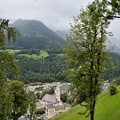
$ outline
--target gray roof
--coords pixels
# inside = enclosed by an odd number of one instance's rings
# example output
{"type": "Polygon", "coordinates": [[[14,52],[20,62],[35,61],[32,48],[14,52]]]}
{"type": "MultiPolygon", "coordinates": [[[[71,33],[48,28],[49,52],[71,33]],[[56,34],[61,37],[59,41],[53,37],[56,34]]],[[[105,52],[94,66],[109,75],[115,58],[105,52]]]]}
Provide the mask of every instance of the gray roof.
{"type": "Polygon", "coordinates": [[[46,94],[42,99],[42,101],[44,101],[52,103],[57,103],[56,96],[54,95],[46,94]]]}
{"type": "Polygon", "coordinates": [[[64,83],[64,85],[63,83],[60,89],[62,90],[60,91],[67,91],[69,88],[69,84],[68,83],[64,83]]]}
{"type": "Polygon", "coordinates": [[[72,106],[68,103],[65,103],[64,105],[66,109],[66,107],[70,107],[72,106]]]}
{"type": "Polygon", "coordinates": [[[48,109],[55,108],[56,111],[63,110],[64,110],[68,107],[70,107],[72,106],[68,103],[64,103],[64,104],[57,106],[51,105],[53,104],[48,104],[47,107],[48,109]]]}
{"type": "Polygon", "coordinates": [[[17,119],[19,120],[30,120],[28,117],[22,116],[17,119]]]}
{"type": "Polygon", "coordinates": [[[66,106],[62,105],[60,106],[55,106],[55,110],[58,110],[63,109],[64,111],[65,107],[66,106]]]}
{"type": "Polygon", "coordinates": [[[49,108],[56,108],[52,105],[54,104],[48,104],[47,107],[47,108],[51,109],[49,108]]]}

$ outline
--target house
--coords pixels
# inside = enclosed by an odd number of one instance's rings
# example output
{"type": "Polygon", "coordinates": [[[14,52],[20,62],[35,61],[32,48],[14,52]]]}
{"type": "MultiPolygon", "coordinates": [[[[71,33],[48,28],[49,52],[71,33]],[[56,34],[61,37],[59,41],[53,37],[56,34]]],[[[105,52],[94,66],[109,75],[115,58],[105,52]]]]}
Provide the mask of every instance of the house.
{"type": "Polygon", "coordinates": [[[42,99],[40,105],[41,103],[41,107],[44,108],[49,104],[55,104],[53,105],[57,104],[57,102],[56,95],[54,95],[46,94],[42,99]]]}
{"type": "MultiPolygon", "coordinates": [[[[60,87],[59,84],[56,88],[55,86],[54,93],[53,95],[47,94],[42,98],[41,103],[40,103],[42,108],[45,108],[45,114],[48,115],[49,115],[49,117],[59,113],[61,113],[68,110],[69,108],[70,110],[71,105],[67,103],[63,103],[60,98],[60,87]]],[[[66,92],[66,89],[65,90],[66,92]]]]}
{"type": "Polygon", "coordinates": [[[60,98],[60,86],[58,86],[54,88],[54,93],[52,96],[51,94],[47,94],[42,98],[41,103],[40,103],[42,108],[44,108],[48,105],[51,104],[55,106],[63,104],[62,103],[62,102],[60,98]]]}
{"type": "Polygon", "coordinates": [[[42,87],[43,86],[38,85],[34,86],[29,86],[31,85],[27,86],[26,91],[28,92],[33,91],[31,92],[41,91],[42,87]]]}
{"type": "Polygon", "coordinates": [[[67,93],[67,95],[70,95],[70,92],[68,91],[70,87],[70,83],[63,83],[60,88],[61,93],[67,93]]]}
{"type": "Polygon", "coordinates": [[[48,115],[55,112],[55,106],[53,104],[49,104],[46,106],[45,113],[47,115],[48,115]]]}
{"type": "Polygon", "coordinates": [[[59,106],[55,106],[55,110],[57,113],[61,113],[66,111],[70,109],[71,107],[71,105],[67,103],[65,103],[59,106]]]}
{"type": "Polygon", "coordinates": [[[45,111],[46,116],[50,116],[54,114],[55,115],[66,111],[70,109],[71,107],[71,105],[67,103],[64,103],[64,104],[56,106],[55,106],[51,104],[47,105],[45,111]]]}

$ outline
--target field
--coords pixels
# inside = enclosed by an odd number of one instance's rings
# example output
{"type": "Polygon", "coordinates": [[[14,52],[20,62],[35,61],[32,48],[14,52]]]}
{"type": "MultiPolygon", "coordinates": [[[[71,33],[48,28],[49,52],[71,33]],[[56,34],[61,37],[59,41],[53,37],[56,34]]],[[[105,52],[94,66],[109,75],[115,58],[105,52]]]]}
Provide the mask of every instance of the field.
{"type": "Polygon", "coordinates": [[[45,51],[41,51],[39,56],[35,54],[30,54],[32,55],[28,54],[19,54],[19,56],[23,56],[34,59],[39,59],[49,56],[49,54],[45,51]]]}
{"type": "MultiPolygon", "coordinates": [[[[45,51],[40,51],[40,54],[39,55],[33,54],[19,54],[19,56],[23,56],[34,59],[39,59],[44,58],[50,55],[45,51]]],[[[7,49],[8,52],[12,54],[15,54],[20,52],[22,50],[17,50],[7,49]]]]}
{"type": "Polygon", "coordinates": [[[22,50],[17,50],[7,49],[8,52],[12,54],[14,54],[21,51],[22,50]]]}
{"type": "MultiPolygon", "coordinates": [[[[95,120],[120,120],[120,85],[118,88],[118,93],[115,95],[111,96],[110,97],[109,92],[105,92],[100,95],[96,105],[95,118],[95,120]]],[[[68,111],[64,113],[62,113],[59,115],[53,118],[52,120],[89,120],[89,117],[86,118],[84,115],[79,115],[79,112],[83,112],[84,111],[82,106],[78,105],[72,108],[68,111]]]]}

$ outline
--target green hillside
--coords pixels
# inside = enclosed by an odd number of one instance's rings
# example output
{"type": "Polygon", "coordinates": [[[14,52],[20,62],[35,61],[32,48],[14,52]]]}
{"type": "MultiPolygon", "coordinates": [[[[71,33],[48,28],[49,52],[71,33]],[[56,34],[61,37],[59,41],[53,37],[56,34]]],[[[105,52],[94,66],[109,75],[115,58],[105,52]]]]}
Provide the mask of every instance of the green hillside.
{"type": "MultiPolygon", "coordinates": [[[[120,120],[120,85],[118,88],[118,93],[115,95],[111,96],[110,97],[109,92],[105,92],[100,95],[98,101],[98,103],[96,105],[95,120],[120,120]]],[[[80,105],[78,105],[72,108],[68,111],[59,115],[52,119],[53,120],[89,120],[89,116],[88,118],[85,118],[85,116],[81,115],[79,115],[79,112],[84,110],[83,109],[80,105]]]]}
{"type": "Polygon", "coordinates": [[[19,56],[23,56],[34,59],[39,59],[49,56],[49,54],[45,51],[41,51],[39,55],[33,54],[29,55],[31,54],[19,54],[19,56]]]}

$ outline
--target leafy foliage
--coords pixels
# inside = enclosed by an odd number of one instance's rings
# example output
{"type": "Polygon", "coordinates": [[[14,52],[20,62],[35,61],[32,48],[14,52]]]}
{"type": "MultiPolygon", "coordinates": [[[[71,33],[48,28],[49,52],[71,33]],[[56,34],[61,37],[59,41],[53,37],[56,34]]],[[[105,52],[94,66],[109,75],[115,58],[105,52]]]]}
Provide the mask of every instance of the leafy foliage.
{"type": "Polygon", "coordinates": [[[45,113],[45,109],[41,108],[42,109],[38,109],[34,112],[36,113],[34,114],[41,115],[45,113]]]}
{"type": "Polygon", "coordinates": [[[79,15],[74,19],[75,23],[74,25],[71,25],[71,32],[70,36],[68,36],[69,45],[68,45],[63,48],[65,52],[68,64],[70,68],[67,73],[68,78],[72,83],[72,84],[76,90],[77,91],[82,91],[84,92],[86,97],[84,106],[86,107],[86,112],[89,111],[91,120],[94,120],[94,114],[97,96],[100,92],[101,83],[102,77],[102,73],[105,69],[105,65],[106,61],[108,58],[105,43],[107,39],[107,34],[108,34],[106,30],[109,24],[109,22],[102,17],[104,7],[102,2],[100,2],[96,0],[87,6],[86,10],[82,9],[80,12],[80,15],[79,15]]]}
{"type": "Polygon", "coordinates": [[[28,103],[27,92],[26,94],[24,83],[20,81],[15,80],[10,82],[8,88],[9,86],[9,92],[10,94],[13,98],[12,114],[12,118],[13,120],[17,120],[20,116],[25,114],[26,112],[27,114],[28,103]]]}
{"type": "Polygon", "coordinates": [[[36,108],[37,96],[33,93],[35,92],[29,92],[28,95],[29,103],[28,112],[29,110],[29,115],[28,115],[30,120],[32,120],[36,118],[35,113],[36,108]]]}
{"type": "Polygon", "coordinates": [[[0,79],[5,79],[6,75],[7,72],[10,71],[11,71],[17,74],[18,72],[17,64],[12,55],[6,51],[5,50],[6,38],[7,40],[8,39],[9,42],[12,38],[15,43],[15,40],[19,33],[15,28],[11,27],[8,26],[9,21],[4,19],[0,19],[0,46],[2,50],[0,52],[0,79]],[[7,39],[6,37],[6,33],[7,35],[7,39]]]}
{"type": "Polygon", "coordinates": [[[0,20],[0,50],[1,48],[0,53],[0,119],[3,120],[8,119],[11,115],[13,108],[12,110],[13,102],[13,97],[9,94],[5,80],[6,80],[7,71],[8,72],[9,72],[17,74],[18,72],[17,62],[15,61],[13,56],[11,55],[13,54],[11,54],[6,51],[5,50],[5,46],[7,41],[7,39],[9,43],[12,39],[12,41],[15,42],[16,38],[19,34],[19,32],[13,27],[9,27],[9,20],[1,19],[0,20]]]}
{"type": "Polygon", "coordinates": [[[107,68],[103,74],[103,76],[104,80],[108,80],[112,81],[114,79],[119,77],[120,75],[120,55],[119,55],[115,53],[109,53],[109,58],[110,56],[112,62],[111,66],[110,64],[106,66],[107,68]]]}
{"type": "MultiPolygon", "coordinates": [[[[21,80],[25,83],[34,82],[46,82],[59,81],[57,80],[62,81],[66,81],[65,74],[64,76],[64,71],[66,68],[66,64],[63,56],[55,55],[56,54],[52,54],[47,57],[39,59],[34,59],[21,56],[16,55],[16,60],[17,58],[20,68],[20,74],[17,79],[21,80]]],[[[8,76],[8,78],[15,79],[16,77],[9,73],[8,76]]]]}
{"type": "Polygon", "coordinates": [[[110,91],[110,95],[115,95],[117,92],[117,87],[115,85],[111,85],[110,88],[109,93],[110,91]]]}
{"type": "Polygon", "coordinates": [[[67,102],[67,93],[62,93],[61,92],[60,97],[63,102],[67,102]]]}
{"type": "Polygon", "coordinates": [[[3,120],[7,119],[7,118],[11,117],[13,103],[13,99],[11,95],[10,96],[9,92],[7,88],[9,86],[3,81],[1,79],[0,84],[0,119],[3,120]]]}

